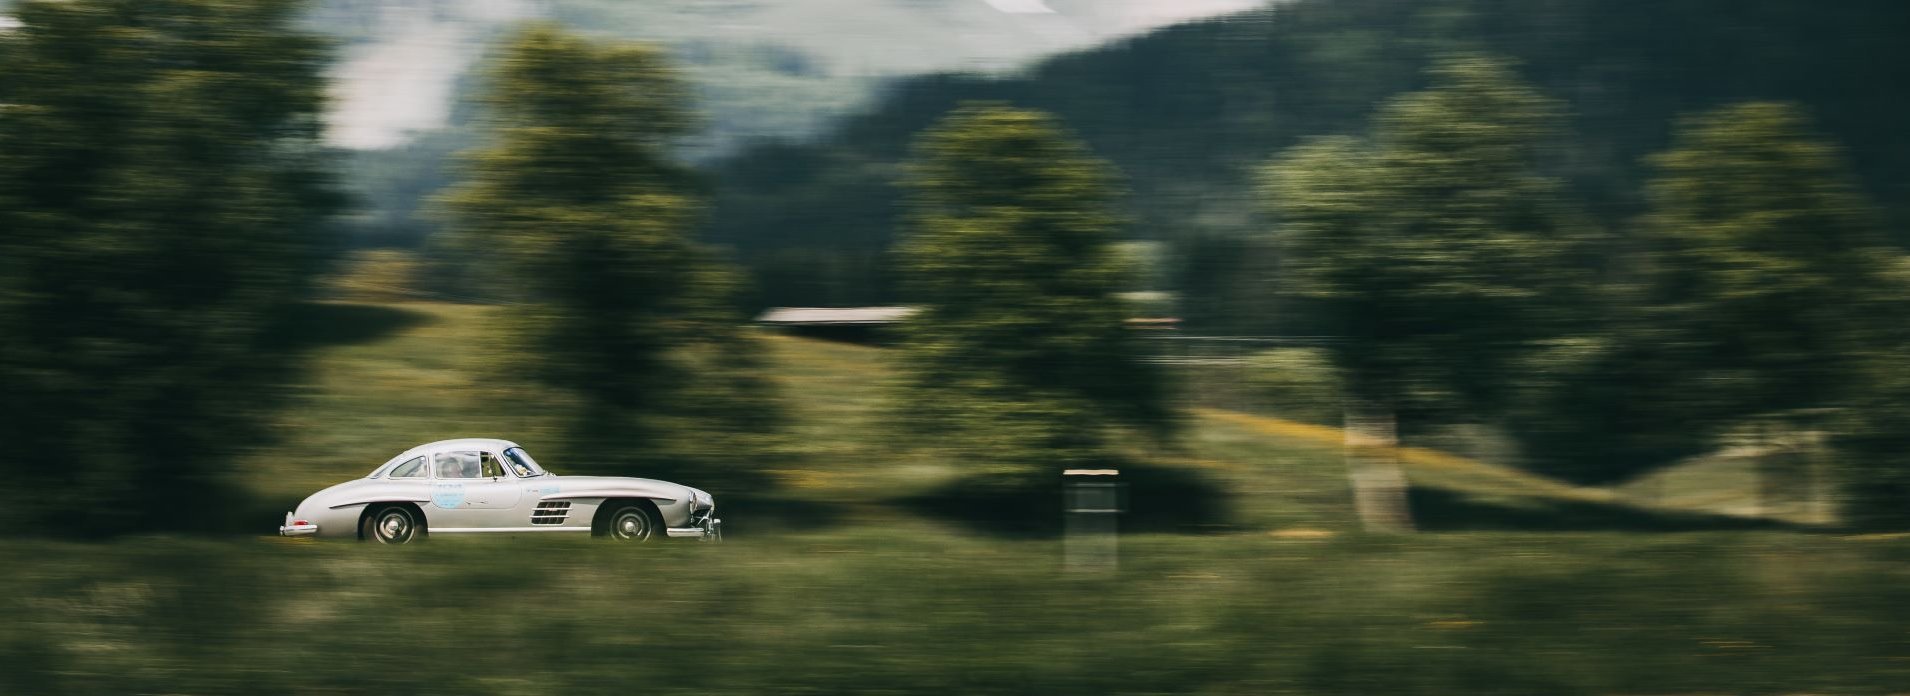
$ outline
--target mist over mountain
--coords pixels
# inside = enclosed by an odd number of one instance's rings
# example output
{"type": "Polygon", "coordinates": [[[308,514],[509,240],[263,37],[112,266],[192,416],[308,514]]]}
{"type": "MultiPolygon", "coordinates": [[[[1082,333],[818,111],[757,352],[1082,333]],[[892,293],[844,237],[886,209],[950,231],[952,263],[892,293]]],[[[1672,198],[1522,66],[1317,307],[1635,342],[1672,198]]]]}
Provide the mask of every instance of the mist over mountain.
{"type": "Polygon", "coordinates": [[[524,20],[545,19],[603,37],[652,41],[665,48],[696,93],[701,129],[684,143],[682,155],[699,160],[727,153],[750,140],[804,138],[862,107],[888,81],[941,70],[1006,74],[1060,51],[1088,47],[1178,21],[1255,7],[1264,0],[1055,0],[1022,5],[1001,0],[322,0],[311,7],[306,26],[340,40],[339,62],[334,66],[328,140],[353,151],[345,180],[359,202],[351,226],[357,244],[414,246],[433,233],[437,223],[423,212],[431,195],[450,181],[453,154],[473,146],[475,137],[463,123],[476,111],[467,101],[489,43],[524,20]]]}
{"type": "Polygon", "coordinates": [[[346,148],[375,149],[397,146],[416,132],[445,127],[453,120],[457,83],[480,58],[486,42],[512,23],[540,17],[600,35],[659,42],[671,50],[699,90],[710,127],[702,142],[715,149],[744,137],[800,135],[862,101],[878,79],[926,72],[1011,70],[1041,56],[1092,45],[1178,21],[1249,8],[1263,0],[925,0],[675,0],[656,2],[610,0],[325,0],[312,8],[307,25],[344,41],[334,77],[330,140],[346,148]]]}

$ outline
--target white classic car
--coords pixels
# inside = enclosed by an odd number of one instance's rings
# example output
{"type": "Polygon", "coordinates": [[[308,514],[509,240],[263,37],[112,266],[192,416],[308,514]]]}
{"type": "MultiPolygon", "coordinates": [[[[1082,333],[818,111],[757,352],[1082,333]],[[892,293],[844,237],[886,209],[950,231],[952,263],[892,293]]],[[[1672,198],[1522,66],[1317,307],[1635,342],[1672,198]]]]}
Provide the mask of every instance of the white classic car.
{"type": "Polygon", "coordinates": [[[546,472],[521,446],[501,439],[451,439],[422,445],[399,454],[360,479],[332,486],[311,495],[287,514],[280,535],[362,539],[389,544],[411,543],[433,533],[538,533],[587,532],[609,539],[643,541],[662,535],[715,540],[721,537],[721,521],[714,516],[714,501],[706,491],[658,480],[622,477],[560,476],[546,472]]]}

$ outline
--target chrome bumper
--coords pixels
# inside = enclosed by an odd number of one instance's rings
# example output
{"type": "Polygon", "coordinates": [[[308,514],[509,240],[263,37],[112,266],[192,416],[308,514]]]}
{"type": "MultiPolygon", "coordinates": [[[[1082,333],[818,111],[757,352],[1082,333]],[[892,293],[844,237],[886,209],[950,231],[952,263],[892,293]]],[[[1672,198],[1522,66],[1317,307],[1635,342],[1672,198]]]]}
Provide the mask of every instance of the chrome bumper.
{"type": "Polygon", "coordinates": [[[279,534],[282,536],[298,536],[315,535],[318,530],[318,525],[313,523],[299,524],[293,524],[294,520],[291,512],[286,513],[285,524],[279,527],[279,534]]]}
{"type": "Polygon", "coordinates": [[[671,538],[681,538],[686,537],[709,541],[721,541],[721,520],[713,517],[697,526],[678,528],[667,528],[667,535],[671,538]]]}

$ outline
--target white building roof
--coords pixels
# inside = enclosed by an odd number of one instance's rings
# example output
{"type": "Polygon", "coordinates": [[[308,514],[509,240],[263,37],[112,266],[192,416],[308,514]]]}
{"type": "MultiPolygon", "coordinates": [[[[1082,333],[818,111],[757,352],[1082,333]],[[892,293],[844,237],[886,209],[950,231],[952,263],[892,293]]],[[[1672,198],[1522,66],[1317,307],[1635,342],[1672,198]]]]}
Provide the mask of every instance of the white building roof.
{"type": "Polygon", "coordinates": [[[756,320],[761,323],[783,325],[832,325],[887,324],[899,322],[916,313],[918,309],[911,307],[892,306],[887,307],[829,308],[773,308],[764,312],[756,320]]]}

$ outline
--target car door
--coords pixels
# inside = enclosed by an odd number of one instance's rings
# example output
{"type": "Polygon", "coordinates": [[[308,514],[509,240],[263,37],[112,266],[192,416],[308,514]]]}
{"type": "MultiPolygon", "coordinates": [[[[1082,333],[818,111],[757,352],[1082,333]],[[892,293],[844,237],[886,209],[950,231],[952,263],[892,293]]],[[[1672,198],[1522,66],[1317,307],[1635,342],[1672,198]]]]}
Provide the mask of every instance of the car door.
{"type": "Polygon", "coordinates": [[[434,529],[491,529],[526,525],[522,515],[515,514],[521,495],[517,480],[506,471],[496,453],[477,449],[444,450],[432,455],[433,480],[431,505],[437,509],[437,514],[431,516],[434,529]]]}

